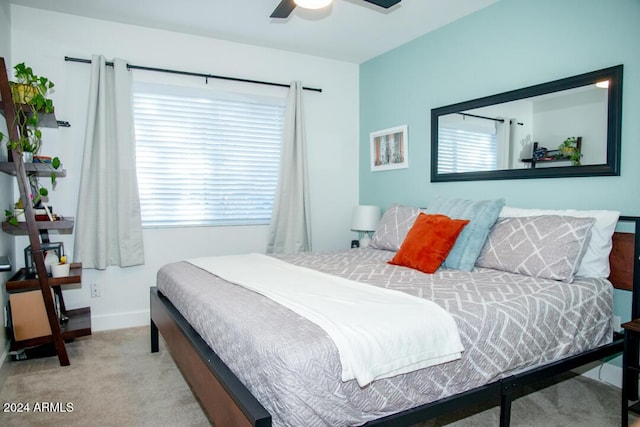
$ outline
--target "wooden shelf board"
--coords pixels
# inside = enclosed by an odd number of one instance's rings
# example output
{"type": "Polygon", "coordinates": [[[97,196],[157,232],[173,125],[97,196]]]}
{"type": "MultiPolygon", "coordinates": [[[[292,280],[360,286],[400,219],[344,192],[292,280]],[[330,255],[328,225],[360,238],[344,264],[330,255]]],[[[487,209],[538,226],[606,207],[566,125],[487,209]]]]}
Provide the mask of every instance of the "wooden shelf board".
{"type": "MultiPolygon", "coordinates": [[[[57,231],[61,233],[70,233],[73,231],[74,223],[74,217],[60,217],[62,218],[56,221],[36,221],[36,224],[40,230],[44,230],[57,231]]],[[[25,222],[20,222],[17,227],[7,222],[2,222],[2,230],[8,234],[17,235],[24,235],[28,234],[27,223],[25,222]]]]}
{"type": "Polygon", "coordinates": [[[0,272],[8,272],[12,270],[11,262],[10,261],[8,257],[4,256],[0,256],[0,272]]]}
{"type": "Polygon", "coordinates": [[[571,158],[567,157],[566,158],[548,159],[542,159],[534,160],[530,158],[525,159],[521,159],[521,162],[528,163],[533,163],[531,162],[539,163],[556,162],[567,161],[571,161],[571,158]]]}
{"type": "MultiPolygon", "coordinates": [[[[24,163],[26,174],[35,174],[40,177],[49,177],[53,171],[56,177],[66,177],[66,169],[54,169],[51,164],[41,163],[24,163]]],[[[14,176],[16,176],[15,166],[13,162],[0,162],[0,172],[2,172],[14,176]]]]}
{"type": "MultiPolygon", "coordinates": [[[[22,268],[12,277],[6,282],[6,292],[14,292],[36,290],[40,290],[39,282],[35,274],[27,274],[24,268],[22,268]]],[[[68,276],[56,278],[49,277],[48,282],[50,287],[72,284],[81,283],[82,279],[82,263],[71,263],[70,275],[68,276]]]]}
{"type": "MultiPolygon", "coordinates": [[[[40,120],[39,127],[44,128],[58,128],[58,122],[55,115],[55,108],[54,111],[50,113],[45,113],[44,110],[38,112],[39,120],[40,120]]],[[[16,110],[19,108],[22,111],[26,113],[27,117],[32,116],[32,110],[30,105],[24,104],[15,104],[16,110]]],[[[4,109],[0,107],[0,114],[4,115],[4,109]]]]}
{"type": "Polygon", "coordinates": [[[72,310],[68,310],[66,314],[69,318],[68,322],[61,326],[61,332],[64,340],[72,339],[84,336],[91,335],[91,310],[89,306],[72,310]]]}
{"type": "MultiPolygon", "coordinates": [[[[85,336],[91,335],[91,312],[90,307],[86,307],[77,309],[69,310],[65,313],[69,318],[68,322],[60,326],[62,338],[66,341],[85,336]]],[[[53,343],[53,339],[51,335],[19,341],[12,341],[11,346],[11,351],[29,347],[51,343],[53,343]]]]}

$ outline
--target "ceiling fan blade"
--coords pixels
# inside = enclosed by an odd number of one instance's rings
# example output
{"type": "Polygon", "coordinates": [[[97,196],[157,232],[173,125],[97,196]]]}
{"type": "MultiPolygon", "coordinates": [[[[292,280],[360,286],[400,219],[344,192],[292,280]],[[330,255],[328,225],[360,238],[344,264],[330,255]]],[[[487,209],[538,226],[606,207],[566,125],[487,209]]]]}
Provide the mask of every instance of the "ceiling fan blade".
{"type": "Polygon", "coordinates": [[[366,2],[385,8],[389,8],[400,2],[402,0],[365,0],[366,2]]]}
{"type": "Polygon", "coordinates": [[[295,9],[296,5],[293,0],[282,0],[274,10],[270,16],[272,18],[287,18],[294,9],[295,9]]]}

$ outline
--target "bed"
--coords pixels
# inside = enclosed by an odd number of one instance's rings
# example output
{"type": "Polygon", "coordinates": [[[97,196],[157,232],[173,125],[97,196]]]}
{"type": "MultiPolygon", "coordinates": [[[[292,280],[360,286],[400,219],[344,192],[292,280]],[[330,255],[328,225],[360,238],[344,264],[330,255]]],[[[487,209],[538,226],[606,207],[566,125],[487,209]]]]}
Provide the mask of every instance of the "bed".
{"type": "MultiPolygon", "coordinates": [[[[159,351],[159,337],[161,333],[174,360],[213,423],[217,425],[332,425],[411,425],[449,411],[498,398],[501,406],[501,425],[509,425],[511,402],[523,386],[620,352],[623,339],[612,331],[612,286],[631,290],[638,282],[634,267],[638,254],[635,234],[616,233],[613,238],[610,280],[578,276],[567,282],[476,266],[470,271],[441,268],[433,274],[425,274],[415,269],[389,264],[396,252],[384,247],[390,239],[379,239],[377,247],[319,254],[282,255],[277,258],[287,263],[379,287],[403,292],[435,302],[454,317],[465,349],[461,359],[378,380],[362,387],[355,381],[341,381],[339,355],[329,336],[316,324],[262,295],[230,283],[190,262],[171,263],[159,269],[156,287],[151,288],[151,351],[159,351]]],[[[638,225],[638,218],[622,216],[619,220],[638,225]]],[[[484,244],[484,264],[492,263],[484,244]]],[[[634,291],[633,314],[637,315],[637,297],[634,291]]]]}

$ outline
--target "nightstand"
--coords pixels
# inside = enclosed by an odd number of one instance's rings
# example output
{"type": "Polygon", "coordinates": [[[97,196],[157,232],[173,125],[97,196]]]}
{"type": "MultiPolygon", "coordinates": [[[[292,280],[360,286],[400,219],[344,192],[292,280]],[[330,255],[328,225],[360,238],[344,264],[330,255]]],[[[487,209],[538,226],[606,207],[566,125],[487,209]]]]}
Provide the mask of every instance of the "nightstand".
{"type": "Polygon", "coordinates": [[[629,410],[640,415],[640,402],[638,396],[638,375],[640,372],[640,363],[639,359],[640,345],[640,317],[629,322],[622,324],[624,331],[624,341],[622,375],[622,427],[627,427],[629,419],[629,410]],[[629,406],[630,400],[636,402],[629,406]]]}

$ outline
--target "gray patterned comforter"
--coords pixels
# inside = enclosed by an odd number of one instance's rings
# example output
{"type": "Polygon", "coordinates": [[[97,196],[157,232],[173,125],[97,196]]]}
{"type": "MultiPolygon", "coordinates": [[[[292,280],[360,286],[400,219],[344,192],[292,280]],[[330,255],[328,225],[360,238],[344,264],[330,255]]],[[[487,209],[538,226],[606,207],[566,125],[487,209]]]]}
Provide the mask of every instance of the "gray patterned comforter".
{"type": "Polygon", "coordinates": [[[324,331],[314,324],[263,296],[226,282],[186,262],[171,263],[158,270],[157,286],[272,415],[275,426],[339,426],[356,425],[488,383],[529,367],[539,365],[607,343],[611,341],[612,287],[606,280],[578,278],[571,284],[534,278],[487,269],[477,269],[470,273],[448,270],[429,275],[410,269],[386,264],[394,253],[373,249],[358,249],[345,252],[280,256],[286,261],[350,279],[404,292],[434,301],[452,314],[459,328],[465,350],[460,360],[377,381],[363,388],[354,381],[341,382],[341,369],[336,348],[324,331]]]}

